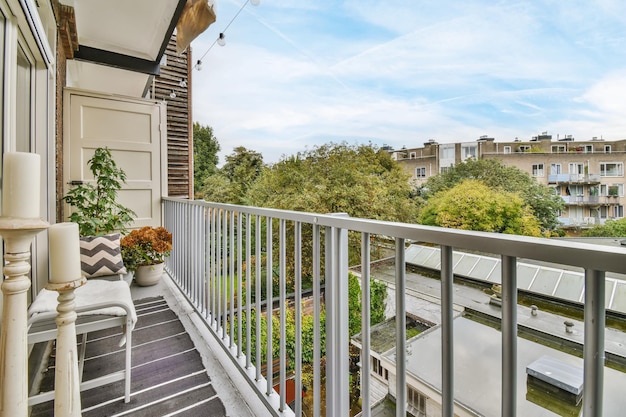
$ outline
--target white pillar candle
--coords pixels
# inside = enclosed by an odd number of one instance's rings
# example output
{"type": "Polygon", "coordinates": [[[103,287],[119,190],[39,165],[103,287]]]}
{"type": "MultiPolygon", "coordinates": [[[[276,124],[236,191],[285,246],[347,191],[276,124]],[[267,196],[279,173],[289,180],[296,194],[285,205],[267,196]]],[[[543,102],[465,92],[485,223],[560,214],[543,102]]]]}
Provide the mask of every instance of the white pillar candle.
{"type": "Polygon", "coordinates": [[[39,154],[19,152],[10,152],[4,154],[2,187],[2,216],[7,217],[32,218],[40,218],[40,190],[41,186],[40,173],[40,158],[39,154]]]}
{"type": "Polygon", "coordinates": [[[71,222],[53,224],[48,230],[49,234],[50,282],[57,284],[71,282],[81,278],[80,249],[78,224],[71,222]]]}

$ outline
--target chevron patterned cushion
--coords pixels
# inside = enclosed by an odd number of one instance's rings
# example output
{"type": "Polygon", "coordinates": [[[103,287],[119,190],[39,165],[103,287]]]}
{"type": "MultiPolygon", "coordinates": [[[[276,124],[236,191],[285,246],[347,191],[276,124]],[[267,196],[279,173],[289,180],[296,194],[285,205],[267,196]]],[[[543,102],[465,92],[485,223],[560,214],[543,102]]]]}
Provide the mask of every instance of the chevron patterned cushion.
{"type": "Polygon", "coordinates": [[[122,260],[120,244],[120,235],[117,233],[101,236],[88,236],[80,238],[81,264],[82,271],[87,278],[109,275],[124,274],[127,272],[122,260]]]}

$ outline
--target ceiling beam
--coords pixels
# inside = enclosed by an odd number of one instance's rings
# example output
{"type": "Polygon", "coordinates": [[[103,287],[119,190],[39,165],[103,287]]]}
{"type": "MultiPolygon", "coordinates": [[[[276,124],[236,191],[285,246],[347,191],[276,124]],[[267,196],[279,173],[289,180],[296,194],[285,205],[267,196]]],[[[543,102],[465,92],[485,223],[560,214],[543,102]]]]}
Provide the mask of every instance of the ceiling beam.
{"type": "Polygon", "coordinates": [[[74,59],[91,62],[127,70],[139,72],[154,75],[160,75],[160,56],[158,61],[153,61],[100,49],[82,45],[79,45],[78,49],[74,54],[74,59]]]}
{"type": "Polygon", "coordinates": [[[140,72],[152,75],[160,75],[160,62],[179,19],[182,13],[187,0],[178,0],[178,4],[163,39],[159,52],[154,61],[122,54],[106,50],[91,47],[83,45],[79,45],[78,50],[74,52],[74,59],[86,61],[132,71],[140,72]]]}

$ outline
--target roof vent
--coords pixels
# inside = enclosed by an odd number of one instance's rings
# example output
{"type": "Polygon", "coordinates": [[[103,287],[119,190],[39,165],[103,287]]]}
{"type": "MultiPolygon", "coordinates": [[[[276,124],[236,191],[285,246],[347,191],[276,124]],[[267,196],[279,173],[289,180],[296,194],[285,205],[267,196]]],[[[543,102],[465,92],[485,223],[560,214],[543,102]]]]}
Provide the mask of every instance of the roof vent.
{"type": "Polygon", "coordinates": [[[583,370],[580,368],[553,358],[548,356],[544,356],[527,366],[526,371],[528,376],[527,383],[529,390],[533,388],[545,392],[549,395],[571,406],[577,406],[581,404],[583,393],[583,370]]]}

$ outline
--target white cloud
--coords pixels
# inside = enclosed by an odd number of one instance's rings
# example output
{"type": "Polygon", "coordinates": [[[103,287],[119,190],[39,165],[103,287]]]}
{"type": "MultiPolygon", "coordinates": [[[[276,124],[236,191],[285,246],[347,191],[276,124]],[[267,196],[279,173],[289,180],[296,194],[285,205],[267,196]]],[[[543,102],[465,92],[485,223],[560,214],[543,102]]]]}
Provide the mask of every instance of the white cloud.
{"type": "MultiPolygon", "coordinates": [[[[626,27],[615,14],[623,10],[625,2],[606,0],[596,2],[518,1],[513,2],[397,0],[386,2],[363,0],[304,2],[293,0],[277,0],[243,12],[227,33],[227,47],[214,47],[203,60],[205,69],[193,75],[194,120],[213,127],[225,155],[240,144],[263,153],[266,161],[275,161],[283,154],[290,154],[332,139],[415,147],[431,137],[441,142],[473,140],[484,133],[503,139],[530,136],[544,130],[581,137],[606,135],[614,139],[626,137],[624,118],[626,111],[626,53],[623,49],[626,27]]],[[[240,5],[227,2],[221,6],[221,19],[194,43],[194,55],[201,56],[240,5]]]]}

